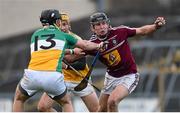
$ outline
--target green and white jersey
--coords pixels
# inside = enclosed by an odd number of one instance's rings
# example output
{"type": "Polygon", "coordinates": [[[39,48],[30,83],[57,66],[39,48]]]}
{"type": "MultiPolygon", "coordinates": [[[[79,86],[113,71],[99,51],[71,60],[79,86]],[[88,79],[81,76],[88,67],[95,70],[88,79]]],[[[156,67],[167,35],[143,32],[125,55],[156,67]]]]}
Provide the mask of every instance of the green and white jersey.
{"type": "Polygon", "coordinates": [[[38,30],[32,35],[31,40],[31,59],[29,64],[28,69],[36,70],[55,71],[61,72],[62,70],[62,60],[64,56],[65,50],[70,45],[74,45],[77,43],[77,39],[70,35],[60,31],[59,29],[54,26],[48,26],[50,27],[40,29],[38,30]]]}
{"type": "MultiPolygon", "coordinates": [[[[82,40],[82,38],[72,32],[68,33],[68,34],[79,40],[82,40]]],[[[75,47],[75,45],[72,45],[68,44],[70,45],[66,48],[70,49],[74,49],[75,47]]]]}

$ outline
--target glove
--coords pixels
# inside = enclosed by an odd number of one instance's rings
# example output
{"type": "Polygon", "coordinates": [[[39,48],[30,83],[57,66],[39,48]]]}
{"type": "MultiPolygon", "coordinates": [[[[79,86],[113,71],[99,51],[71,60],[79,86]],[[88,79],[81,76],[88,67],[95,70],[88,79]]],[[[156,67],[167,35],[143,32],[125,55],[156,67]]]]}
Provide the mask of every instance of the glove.
{"type": "Polygon", "coordinates": [[[154,23],[155,24],[157,29],[158,29],[165,25],[166,23],[165,19],[163,18],[165,17],[157,17],[157,18],[154,23]]]}

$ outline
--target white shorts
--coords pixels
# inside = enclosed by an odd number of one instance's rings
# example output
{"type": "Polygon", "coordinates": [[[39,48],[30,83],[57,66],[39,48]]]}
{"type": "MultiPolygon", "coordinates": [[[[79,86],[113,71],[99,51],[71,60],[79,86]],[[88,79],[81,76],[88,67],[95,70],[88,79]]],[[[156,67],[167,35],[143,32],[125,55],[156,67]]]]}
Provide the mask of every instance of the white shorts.
{"type": "Polygon", "coordinates": [[[80,83],[65,82],[68,90],[68,93],[73,94],[73,95],[81,97],[86,96],[94,92],[94,90],[90,84],[88,84],[86,88],[81,91],[75,91],[74,88],[75,87],[80,83]]]}
{"type": "Polygon", "coordinates": [[[24,77],[21,79],[19,89],[20,87],[21,92],[30,96],[34,95],[36,92],[41,91],[45,92],[52,98],[56,97],[61,98],[66,94],[66,88],[64,80],[64,78],[63,74],[59,72],[49,71],[38,71],[27,69],[25,69],[24,72],[24,77]]]}
{"type": "Polygon", "coordinates": [[[102,93],[106,94],[110,94],[118,85],[122,85],[128,89],[129,93],[129,94],[135,89],[138,84],[139,80],[139,73],[125,75],[125,76],[117,78],[115,77],[110,76],[107,72],[105,76],[104,86],[102,90],[102,93]]]}

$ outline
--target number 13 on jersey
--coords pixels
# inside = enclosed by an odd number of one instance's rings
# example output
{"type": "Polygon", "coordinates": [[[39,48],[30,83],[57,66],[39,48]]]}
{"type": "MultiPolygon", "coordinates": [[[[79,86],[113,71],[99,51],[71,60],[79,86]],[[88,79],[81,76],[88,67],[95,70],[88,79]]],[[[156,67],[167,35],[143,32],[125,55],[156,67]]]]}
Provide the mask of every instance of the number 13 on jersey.
{"type": "Polygon", "coordinates": [[[55,39],[55,34],[48,34],[46,35],[36,36],[35,35],[34,40],[33,42],[35,43],[31,43],[31,52],[42,50],[54,49],[58,49],[62,50],[64,48],[65,42],[65,41],[57,39],[56,37],[55,39]]]}

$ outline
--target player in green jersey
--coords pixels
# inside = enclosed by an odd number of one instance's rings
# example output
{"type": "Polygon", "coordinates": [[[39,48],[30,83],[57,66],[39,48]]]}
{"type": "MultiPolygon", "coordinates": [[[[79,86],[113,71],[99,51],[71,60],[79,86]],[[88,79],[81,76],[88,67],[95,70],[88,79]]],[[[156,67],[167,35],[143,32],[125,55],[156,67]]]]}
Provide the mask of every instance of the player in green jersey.
{"type": "MultiPolygon", "coordinates": [[[[70,67],[69,69],[67,65],[66,67],[68,68],[64,69],[63,68],[64,80],[65,80],[68,91],[69,96],[74,96],[72,95],[78,96],[81,98],[90,112],[96,112],[98,109],[98,99],[96,94],[94,90],[91,85],[87,84],[89,85],[83,90],[79,92],[74,90],[74,87],[77,86],[86,75],[88,73],[89,69],[86,63],[86,57],[83,57],[72,63],[71,64],[75,69],[81,73],[83,74],[81,75],[77,74],[77,72],[73,71],[70,67]]],[[[53,105],[54,101],[45,93],[44,93],[41,98],[38,104],[38,111],[49,112],[57,111],[53,108],[53,105]]],[[[62,22],[60,29],[64,32],[69,34],[77,38],[78,39],[82,39],[79,36],[71,32],[71,28],[69,16],[65,13],[61,13],[61,24],[62,22]]],[[[74,48],[74,46],[70,46],[67,48],[74,48]]],[[[68,107],[65,108],[69,109],[68,107]]]]}
{"type": "Polygon", "coordinates": [[[50,98],[51,98],[60,104],[63,108],[69,112],[73,111],[73,107],[69,107],[71,103],[70,99],[66,93],[68,91],[64,82],[64,77],[62,73],[62,60],[64,56],[64,54],[71,54],[69,53],[81,54],[79,50],[81,49],[67,50],[65,49],[70,45],[74,45],[85,50],[97,50],[101,48],[103,44],[104,43],[97,44],[84,40],[79,40],[70,35],[65,33],[60,30],[59,29],[59,28],[61,24],[59,11],[54,9],[48,9],[50,10],[46,10],[42,11],[41,15],[40,20],[43,26],[44,27],[35,31],[31,38],[31,46],[30,44],[31,52],[31,58],[27,69],[24,70],[24,75],[23,77],[17,86],[15,94],[13,106],[13,110],[14,112],[18,112],[23,111],[23,108],[24,102],[32,96],[39,91],[42,91],[47,93],[50,98]],[[65,109],[67,106],[68,106],[68,109],[65,109]]]}

